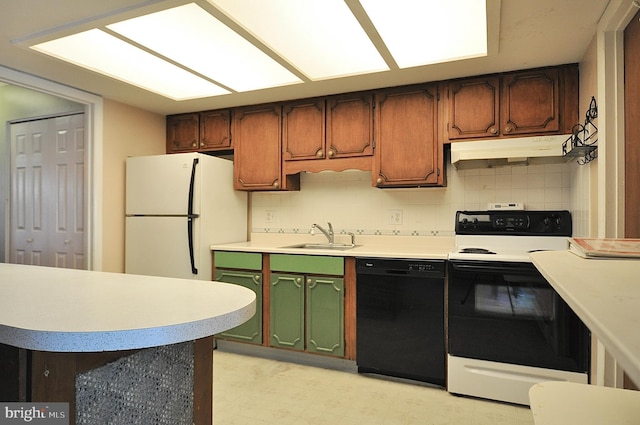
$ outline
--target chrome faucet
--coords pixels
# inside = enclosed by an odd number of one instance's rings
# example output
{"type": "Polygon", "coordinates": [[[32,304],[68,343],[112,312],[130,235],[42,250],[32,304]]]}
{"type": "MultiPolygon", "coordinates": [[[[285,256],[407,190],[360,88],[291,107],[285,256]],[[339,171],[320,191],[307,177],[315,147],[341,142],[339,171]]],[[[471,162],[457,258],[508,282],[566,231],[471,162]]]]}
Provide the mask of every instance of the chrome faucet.
{"type": "Polygon", "coordinates": [[[313,224],[310,232],[313,236],[315,233],[314,229],[316,229],[316,228],[320,231],[327,237],[329,245],[330,244],[334,244],[334,233],[332,225],[329,221],[328,224],[328,231],[324,229],[324,228],[317,224],[313,224]]]}

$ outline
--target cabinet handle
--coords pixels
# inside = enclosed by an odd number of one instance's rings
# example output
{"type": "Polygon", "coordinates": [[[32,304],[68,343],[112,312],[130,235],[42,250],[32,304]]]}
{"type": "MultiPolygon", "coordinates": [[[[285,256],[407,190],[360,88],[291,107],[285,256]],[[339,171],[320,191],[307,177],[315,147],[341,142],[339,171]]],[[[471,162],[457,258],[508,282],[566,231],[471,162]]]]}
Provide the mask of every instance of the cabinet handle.
{"type": "Polygon", "coordinates": [[[333,157],[335,154],[333,150],[329,150],[328,152],[328,156],[331,157],[333,157]]]}
{"type": "Polygon", "coordinates": [[[197,142],[193,142],[192,145],[192,147],[196,148],[197,146],[197,142]]]}
{"type": "Polygon", "coordinates": [[[376,181],[377,184],[381,184],[383,183],[383,179],[380,177],[378,177],[376,181]]]}
{"type": "Polygon", "coordinates": [[[311,278],[308,278],[307,280],[307,284],[310,285],[311,285],[312,281],[311,278]]]}
{"type": "Polygon", "coordinates": [[[279,182],[277,179],[275,182],[274,180],[273,187],[275,188],[279,188],[280,184],[279,186],[279,182]]]}
{"type": "Polygon", "coordinates": [[[27,238],[26,242],[28,243],[32,243],[33,242],[33,238],[27,238]]]}
{"type": "Polygon", "coordinates": [[[254,279],[256,280],[254,281],[258,281],[262,278],[261,277],[260,275],[255,275],[254,279]]]}
{"type": "Polygon", "coordinates": [[[200,147],[204,147],[205,145],[205,143],[204,142],[200,142],[200,147]]]}
{"type": "Polygon", "coordinates": [[[300,284],[302,282],[301,278],[297,277],[299,278],[296,278],[296,283],[300,284]]]}
{"type": "Polygon", "coordinates": [[[318,150],[316,154],[316,157],[319,158],[323,157],[324,154],[322,150],[318,150]]]}
{"type": "Polygon", "coordinates": [[[504,132],[506,133],[510,133],[512,131],[512,127],[510,126],[506,126],[504,132]]]}
{"type": "Polygon", "coordinates": [[[490,133],[493,134],[497,134],[497,129],[495,127],[491,127],[489,130],[490,133]]]}

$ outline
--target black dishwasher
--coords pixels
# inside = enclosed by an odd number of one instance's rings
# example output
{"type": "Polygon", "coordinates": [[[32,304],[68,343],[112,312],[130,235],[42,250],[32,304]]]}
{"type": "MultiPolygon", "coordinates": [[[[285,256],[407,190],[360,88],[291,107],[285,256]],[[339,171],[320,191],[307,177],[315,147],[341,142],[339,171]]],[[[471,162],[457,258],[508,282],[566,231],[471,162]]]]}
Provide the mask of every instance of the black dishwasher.
{"type": "Polygon", "coordinates": [[[357,272],[356,356],[359,373],[372,373],[421,381],[445,387],[445,333],[444,316],[445,260],[425,260],[370,258],[358,258],[356,262],[357,272]]]}

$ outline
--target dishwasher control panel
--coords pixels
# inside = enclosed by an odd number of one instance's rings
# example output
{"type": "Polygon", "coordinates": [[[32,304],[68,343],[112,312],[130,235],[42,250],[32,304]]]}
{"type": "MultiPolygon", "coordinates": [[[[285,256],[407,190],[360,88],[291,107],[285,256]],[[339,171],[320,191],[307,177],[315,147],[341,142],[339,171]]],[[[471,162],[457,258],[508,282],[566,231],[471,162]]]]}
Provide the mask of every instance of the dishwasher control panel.
{"type": "Polygon", "coordinates": [[[391,274],[404,275],[440,275],[444,276],[445,270],[445,260],[428,260],[406,259],[370,258],[356,258],[356,267],[357,273],[364,274],[391,274]]]}
{"type": "Polygon", "coordinates": [[[421,272],[430,271],[437,271],[439,270],[438,266],[440,265],[429,262],[421,262],[415,263],[411,262],[413,263],[407,263],[407,266],[408,270],[413,271],[421,272]]]}

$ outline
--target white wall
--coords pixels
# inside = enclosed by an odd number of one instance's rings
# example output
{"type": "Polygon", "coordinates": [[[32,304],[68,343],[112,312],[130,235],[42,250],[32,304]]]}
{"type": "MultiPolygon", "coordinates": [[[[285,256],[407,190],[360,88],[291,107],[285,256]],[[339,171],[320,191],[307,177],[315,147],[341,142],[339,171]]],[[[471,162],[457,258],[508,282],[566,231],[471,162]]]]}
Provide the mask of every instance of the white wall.
{"type": "Polygon", "coordinates": [[[448,236],[453,235],[455,210],[486,209],[489,202],[523,202],[527,209],[572,209],[571,175],[578,166],[573,162],[569,164],[501,167],[490,169],[457,171],[448,164],[447,169],[448,186],[444,188],[378,189],[371,186],[371,173],[356,171],[341,172],[305,173],[301,176],[301,190],[297,192],[252,193],[251,227],[253,233],[307,233],[314,222],[324,226],[330,220],[336,232],[350,232],[369,235],[395,235],[448,236]],[[392,210],[401,210],[403,218],[400,225],[389,224],[388,216],[392,210]],[[275,222],[267,222],[268,215],[275,216],[275,222]]]}
{"type": "MultiPolygon", "coordinates": [[[[574,226],[574,235],[585,237],[598,235],[595,226],[597,222],[597,192],[598,158],[591,162],[582,166],[573,167],[571,175],[572,199],[572,214],[574,226]]],[[[597,40],[595,35],[580,63],[580,75],[579,118],[583,125],[586,112],[589,107],[592,95],[597,98],[597,40]]]]}
{"type": "Polygon", "coordinates": [[[104,165],[103,178],[104,176],[102,223],[104,229],[102,245],[103,254],[102,263],[102,270],[112,272],[124,272],[125,218],[125,166],[126,158],[130,156],[155,155],[164,154],[166,150],[165,143],[165,117],[160,115],[111,100],[104,99],[104,145],[102,158],[104,165]]]}

